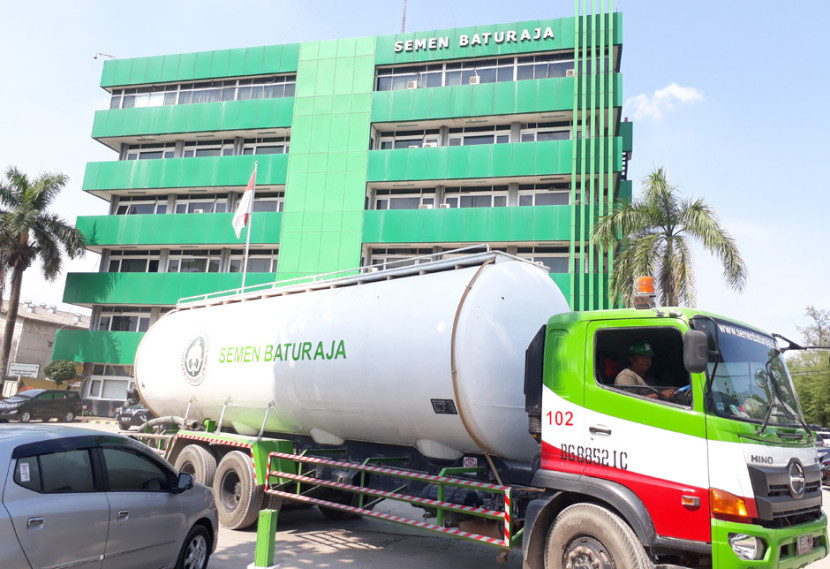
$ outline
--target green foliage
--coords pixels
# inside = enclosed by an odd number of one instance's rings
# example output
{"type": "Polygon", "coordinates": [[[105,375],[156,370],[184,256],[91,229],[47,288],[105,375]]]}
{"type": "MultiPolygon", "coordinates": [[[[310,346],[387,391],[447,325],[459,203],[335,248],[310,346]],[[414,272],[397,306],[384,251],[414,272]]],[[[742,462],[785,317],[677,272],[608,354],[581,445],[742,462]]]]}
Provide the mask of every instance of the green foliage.
{"type": "Polygon", "coordinates": [[[618,247],[609,284],[609,296],[613,303],[619,298],[625,306],[632,306],[635,278],[641,276],[654,276],[660,303],[664,306],[695,305],[693,265],[689,239],[699,240],[705,249],[720,260],[724,270],[723,275],[731,289],[741,291],[746,281],[747,270],[734,241],[718,220],[713,208],[700,199],[694,200],[681,199],[675,186],[670,185],[662,168],[658,168],[643,179],[643,196],[629,204],[623,204],[598,220],[593,229],[592,238],[594,244],[607,248],[618,247]]]}
{"type": "MultiPolygon", "coordinates": [[[[797,352],[789,359],[788,363],[807,423],[825,426],[830,426],[830,363],[828,351],[816,351],[797,352]]],[[[810,305],[806,309],[806,315],[812,319],[812,324],[799,330],[802,336],[803,346],[830,346],[830,310],[819,310],[810,305]]]]}
{"type": "Polygon", "coordinates": [[[67,381],[70,381],[76,378],[76,363],[68,360],[54,360],[44,368],[44,373],[46,377],[54,380],[59,385],[67,381]]]}

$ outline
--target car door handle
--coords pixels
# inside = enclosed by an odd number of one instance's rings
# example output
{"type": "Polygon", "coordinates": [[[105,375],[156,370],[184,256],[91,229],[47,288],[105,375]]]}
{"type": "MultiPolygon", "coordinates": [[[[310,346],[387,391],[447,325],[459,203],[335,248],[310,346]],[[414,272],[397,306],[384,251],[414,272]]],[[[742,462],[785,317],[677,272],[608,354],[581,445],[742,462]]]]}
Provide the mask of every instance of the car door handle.
{"type": "Polygon", "coordinates": [[[117,520],[127,520],[129,517],[129,512],[127,511],[119,511],[117,515],[117,520]]]}
{"type": "Polygon", "coordinates": [[[612,429],[602,426],[589,426],[589,432],[593,434],[597,434],[610,435],[612,434],[612,429]]]}
{"type": "Polygon", "coordinates": [[[27,528],[34,528],[43,526],[44,519],[41,517],[32,517],[27,520],[27,528]]]}

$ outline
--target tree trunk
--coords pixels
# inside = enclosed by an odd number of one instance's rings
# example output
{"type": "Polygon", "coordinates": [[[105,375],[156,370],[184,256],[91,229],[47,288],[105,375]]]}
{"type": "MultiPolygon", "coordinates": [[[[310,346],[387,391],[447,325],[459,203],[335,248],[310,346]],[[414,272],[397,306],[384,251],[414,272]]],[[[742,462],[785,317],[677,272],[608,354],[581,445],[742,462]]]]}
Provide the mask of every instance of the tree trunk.
{"type": "Polygon", "coordinates": [[[13,273],[11,291],[6,318],[3,340],[2,351],[0,354],[0,378],[5,379],[8,373],[9,360],[16,321],[18,313],[19,302],[21,293],[23,270],[13,269],[13,273]]]}

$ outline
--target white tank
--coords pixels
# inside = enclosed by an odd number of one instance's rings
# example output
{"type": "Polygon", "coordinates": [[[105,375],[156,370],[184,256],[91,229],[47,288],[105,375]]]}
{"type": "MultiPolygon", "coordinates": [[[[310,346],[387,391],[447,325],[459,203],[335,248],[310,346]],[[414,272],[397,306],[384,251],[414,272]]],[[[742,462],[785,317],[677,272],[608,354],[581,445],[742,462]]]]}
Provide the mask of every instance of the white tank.
{"type": "Polygon", "coordinates": [[[144,336],[136,357],[136,379],[141,396],[156,415],[184,415],[189,403],[189,418],[218,420],[242,434],[257,434],[265,421],[265,432],[309,435],[319,444],[338,444],[350,440],[414,446],[429,458],[454,459],[466,453],[488,452],[507,459],[528,461],[538,446],[528,433],[523,391],[525,350],[536,332],[554,314],[569,310],[565,299],[543,268],[501,253],[487,253],[411,267],[303,285],[185,305],[161,318],[144,336]]]}

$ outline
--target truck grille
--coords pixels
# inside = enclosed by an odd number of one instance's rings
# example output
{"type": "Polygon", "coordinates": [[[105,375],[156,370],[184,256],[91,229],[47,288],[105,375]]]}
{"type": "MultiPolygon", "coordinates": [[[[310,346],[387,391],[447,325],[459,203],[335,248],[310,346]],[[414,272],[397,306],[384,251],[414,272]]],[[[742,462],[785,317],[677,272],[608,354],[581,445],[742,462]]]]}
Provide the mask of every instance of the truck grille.
{"type": "Polygon", "coordinates": [[[821,514],[821,470],[818,464],[802,465],[804,476],[804,489],[801,495],[791,488],[790,465],[779,467],[748,466],[760,522],[766,527],[783,527],[813,521],[819,518],[821,514]]]}

